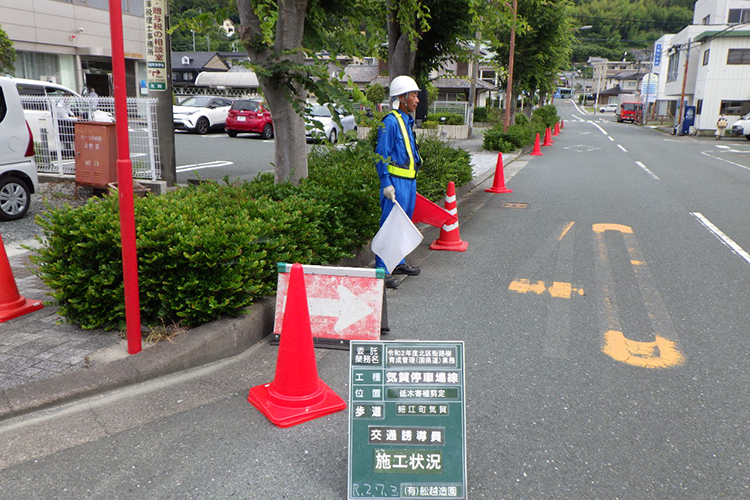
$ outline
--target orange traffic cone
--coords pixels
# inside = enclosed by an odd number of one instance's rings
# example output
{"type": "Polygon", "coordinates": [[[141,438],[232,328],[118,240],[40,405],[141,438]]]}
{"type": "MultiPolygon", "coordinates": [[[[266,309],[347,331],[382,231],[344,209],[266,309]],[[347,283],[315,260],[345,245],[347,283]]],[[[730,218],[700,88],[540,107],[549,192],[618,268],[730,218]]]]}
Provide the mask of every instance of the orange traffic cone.
{"type": "Polygon", "coordinates": [[[540,142],[539,133],[537,133],[536,136],[534,148],[532,153],[530,154],[533,156],[543,156],[543,154],[541,151],[540,146],[540,142]]]}
{"type": "Polygon", "coordinates": [[[1,236],[0,237],[0,322],[4,322],[40,309],[44,306],[41,301],[31,301],[20,295],[9,262],[1,236]]]}
{"type": "Polygon", "coordinates": [[[545,132],[544,141],[542,145],[543,146],[551,146],[553,143],[551,136],[551,132],[549,127],[547,127],[545,132]]]}
{"type": "Polygon", "coordinates": [[[559,123],[560,122],[556,122],[554,128],[552,135],[554,136],[558,136],[560,132],[559,123]]]}
{"type": "Polygon", "coordinates": [[[499,152],[497,161],[495,174],[492,188],[486,189],[485,192],[500,193],[510,193],[513,191],[505,187],[504,172],[502,156],[502,152],[499,152]]]}
{"type": "MultiPolygon", "coordinates": [[[[457,218],[455,223],[443,225],[438,239],[433,242],[429,248],[433,250],[458,251],[462,252],[467,250],[468,242],[460,240],[459,225],[457,218]]],[[[447,187],[444,206],[445,210],[457,217],[457,206],[455,192],[455,186],[452,180],[447,187]]]]}
{"type": "Polygon", "coordinates": [[[302,265],[297,263],[292,265],[289,280],[275,375],[274,379],[271,383],[252,387],[249,391],[248,401],[266,416],[271,422],[280,427],[290,427],[346,408],[346,402],[324,383],[318,376],[302,265]]]}
{"type": "Polygon", "coordinates": [[[562,118],[560,121],[560,129],[563,129],[564,127],[564,121],[562,118]]]}

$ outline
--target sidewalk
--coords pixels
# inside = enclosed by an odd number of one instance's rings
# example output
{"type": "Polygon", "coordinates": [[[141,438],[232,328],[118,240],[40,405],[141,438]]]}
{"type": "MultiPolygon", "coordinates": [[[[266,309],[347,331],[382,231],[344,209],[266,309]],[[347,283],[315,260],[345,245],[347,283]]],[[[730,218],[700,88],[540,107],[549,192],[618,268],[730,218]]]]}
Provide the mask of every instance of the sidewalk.
{"type": "MultiPolygon", "coordinates": [[[[42,309],[0,324],[0,421],[48,407],[212,362],[240,353],[271,333],[274,319],[274,297],[255,303],[245,315],[235,318],[225,318],[195,328],[171,340],[143,346],[143,351],[131,356],[127,354],[126,341],[116,332],[100,330],[83,330],[76,325],[64,323],[55,306],[47,305],[42,309]]],[[[9,245],[6,250],[19,293],[30,300],[51,301],[50,291],[30,270],[29,251],[18,245],[9,245]]],[[[470,153],[472,160],[474,180],[458,189],[457,195],[459,206],[462,196],[494,175],[498,153],[482,151],[482,141],[480,137],[452,142],[470,153]]],[[[503,154],[506,182],[522,167],[523,162],[511,163],[521,154],[503,154]]],[[[374,256],[366,247],[359,257],[346,265],[365,267],[373,264],[374,256]]]]}

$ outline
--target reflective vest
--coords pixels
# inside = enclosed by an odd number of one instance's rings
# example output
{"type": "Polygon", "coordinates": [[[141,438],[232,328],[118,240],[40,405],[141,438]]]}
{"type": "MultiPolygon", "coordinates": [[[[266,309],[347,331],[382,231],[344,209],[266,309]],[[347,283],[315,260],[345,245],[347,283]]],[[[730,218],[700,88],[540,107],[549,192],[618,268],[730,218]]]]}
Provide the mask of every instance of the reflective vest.
{"type": "Polygon", "coordinates": [[[391,112],[396,118],[403,137],[405,147],[409,160],[409,165],[397,165],[390,163],[388,165],[388,172],[392,175],[403,178],[414,179],[416,175],[415,161],[410,141],[405,122],[397,110],[392,110],[391,112]]]}

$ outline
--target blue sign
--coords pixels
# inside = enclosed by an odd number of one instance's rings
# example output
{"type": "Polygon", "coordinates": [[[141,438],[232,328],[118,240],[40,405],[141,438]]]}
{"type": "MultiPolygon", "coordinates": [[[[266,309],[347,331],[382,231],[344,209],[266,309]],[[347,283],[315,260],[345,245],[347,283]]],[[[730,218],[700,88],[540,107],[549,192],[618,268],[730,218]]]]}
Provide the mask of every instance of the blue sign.
{"type": "Polygon", "coordinates": [[[660,44],[656,44],[655,49],[654,55],[653,66],[656,67],[660,66],[661,58],[662,54],[662,44],[658,43],[660,44]]]}

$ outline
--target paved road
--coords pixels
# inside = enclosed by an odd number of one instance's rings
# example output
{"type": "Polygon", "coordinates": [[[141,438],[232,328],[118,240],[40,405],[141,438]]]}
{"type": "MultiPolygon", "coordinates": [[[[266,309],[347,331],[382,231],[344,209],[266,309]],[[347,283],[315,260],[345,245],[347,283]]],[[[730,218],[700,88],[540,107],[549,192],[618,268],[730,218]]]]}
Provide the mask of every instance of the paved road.
{"type": "MultiPolygon", "coordinates": [[[[566,127],[541,157],[525,157],[528,164],[511,179],[512,194],[493,195],[477,189],[459,208],[461,238],[469,242],[467,253],[418,251],[423,275],[405,280],[388,298],[391,339],[460,340],[466,341],[469,498],[506,499],[668,499],[747,498],[750,494],[748,463],[750,435],[749,311],[746,305],[750,266],[744,252],[750,248],[750,228],[745,225],[750,174],[745,141],[722,143],[667,135],[579,112],[558,102],[566,127]]],[[[346,497],[347,415],[344,411],[289,429],[277,429],[246,402],[248,387],[272,380],[277,349],[263,342],[237,358],[56,409],[6,422],[0,428],[0,492],[3,498],[330,499],[346,497]]],[[[347,394],[348,357],[344,351],[316,351],[320,376],[339,394],[347,394]]],[[[426,230],[426,244],[438,235],[426,230]]]]}

